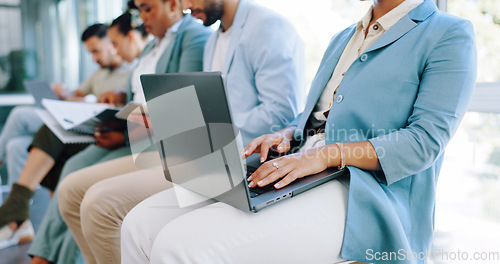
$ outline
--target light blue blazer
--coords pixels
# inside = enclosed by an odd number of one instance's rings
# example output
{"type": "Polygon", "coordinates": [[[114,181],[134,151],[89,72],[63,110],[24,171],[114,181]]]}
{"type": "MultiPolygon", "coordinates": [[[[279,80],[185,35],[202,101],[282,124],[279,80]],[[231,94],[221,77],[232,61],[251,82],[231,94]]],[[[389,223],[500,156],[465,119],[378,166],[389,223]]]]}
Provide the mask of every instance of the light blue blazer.
{"type": "MultiPolygon", "coordinates": [[[[343,77],[326,124],[326,144],[337,142],[356,142],[369,140],[376,150],[382,168],[381,172],[367,171],[349,166],[350,180],[346,225],[341,255],[344,259],[379,263],[385,251],[392,258],[391,263],[424,263],[413,253],[428,252],[433,235],[436,184],[443,159],[444,149],[457,128],[467,108],[474,87],[476,75],[476,58],[473,28],[471,22],[439,12],[431,0],[426,0],[390,29],[353,63],[343,77]]],[[[304,112],[292,124],[298,124],[296,137],[301,140],[311,113],[332,74],[343,51],[356,29],[355,24],[334,36],[325,54],[311,88],[304,112]]]]}
{"type": "MultiPolygon", "coordinates": [[[[280,15],[249,0],[240,0],[239,5],[231,29],[231,36],[222,73],[225,78],[229,103],[235,124],[240,130],[245,145],[255,138],[263,134],[275,132],[287,126],[297,115],[302,110],[305,93],[304,45],[293,26],[280,15]]],[[[204,71],[211,71],[213,58],[219,31],[215,31],[205,46],[204,71]]]]}

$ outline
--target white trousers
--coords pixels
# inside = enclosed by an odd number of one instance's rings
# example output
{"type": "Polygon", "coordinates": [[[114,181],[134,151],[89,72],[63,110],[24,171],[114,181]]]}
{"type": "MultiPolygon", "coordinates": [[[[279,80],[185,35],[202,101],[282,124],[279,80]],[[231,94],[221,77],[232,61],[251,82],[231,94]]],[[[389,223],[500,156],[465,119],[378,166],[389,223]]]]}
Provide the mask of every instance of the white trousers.
{"type": "Polygon", "coordinates": [[[256,213],[245,212],[223,203],[206,203],[184,208],[179,208],[174,190],[170,189],[158,193],[140,203],[127,214],[122,225],[121,244],[122,263],[181,263],[185,264],[196,263],[229,263],[233,264],[246,263],[298,263],[332,263],[342,261],[340,254],[346,217],[348,188],[336,179],[307,192],[264,209],[256,213]]]}

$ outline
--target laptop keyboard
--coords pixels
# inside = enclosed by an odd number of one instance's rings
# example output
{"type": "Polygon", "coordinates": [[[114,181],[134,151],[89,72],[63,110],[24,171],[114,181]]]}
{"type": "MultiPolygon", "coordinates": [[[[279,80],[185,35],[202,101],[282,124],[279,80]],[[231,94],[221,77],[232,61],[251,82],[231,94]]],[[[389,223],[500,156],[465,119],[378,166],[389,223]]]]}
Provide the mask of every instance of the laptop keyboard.
{"type": "MultiPolygon", "coordinates": [[[[273,190],[275,190],[274,185],[275,183],[279,181],[279,180],[276,181],[263,187],[255,187],[249,188],[250,193],[250,197],[253,198],[258,196],[266,192],[273,190]]],[[[247,172],[246,178],[247,178],[256,170],[251,170],[250,167],[247,172]]],[[[247,181],[247,185],[251,182],[247,181]]]]}

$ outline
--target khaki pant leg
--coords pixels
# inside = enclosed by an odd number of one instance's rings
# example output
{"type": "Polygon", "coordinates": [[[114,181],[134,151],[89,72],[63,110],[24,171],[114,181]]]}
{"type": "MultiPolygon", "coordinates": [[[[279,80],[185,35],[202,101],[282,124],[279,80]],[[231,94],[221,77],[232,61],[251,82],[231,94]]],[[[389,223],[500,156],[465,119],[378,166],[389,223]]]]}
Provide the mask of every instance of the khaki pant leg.
{"type": "Polygon", "coordinates": [[[58,190],[58,195],[60,211],[63,218],[69,227],[81,251],[84,256],[87,263],[95,263],[92,253],[87,245],[81,229],[80,208],[83,198],[90,187],[102,180],[126,173],[138,170],[133,161],[131,156],[124,157],[101,163],[76,171],[67,176],[60,184],[58,190]]]}

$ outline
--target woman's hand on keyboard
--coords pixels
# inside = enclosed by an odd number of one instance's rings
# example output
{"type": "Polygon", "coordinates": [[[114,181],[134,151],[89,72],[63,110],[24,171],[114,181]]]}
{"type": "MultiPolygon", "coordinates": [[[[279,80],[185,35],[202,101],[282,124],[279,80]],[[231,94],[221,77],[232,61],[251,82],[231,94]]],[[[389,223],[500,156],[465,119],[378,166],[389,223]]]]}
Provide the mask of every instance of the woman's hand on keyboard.
{"type": "Polygon", "coordinates": [[[302,152],[288,155],[268,161],[261,165],[248,179],[249,183],[249,187],[253,187],[257,186],[262,187],[274,182],[279,179],[282,179],[273,186],[277,189],[281,189],[297,179],[321,172],[327,168],[332,157],[338,157],[338,150],[335,148],[329,145],[312,149],[302,152]],[[329,153],[332,151],[336,153],[329,153]]]}
{"type": "Polygon", "coordinates": [[[252,140],[242,151],[241,155],[244,160],[246,158],[254,153],[260,153],[260,161],[263,162],[267,159],[269,152],[270,148],[275,148],[278,153],[284,153],[290,150],[291,142],[296,128],[295,126],[291,126],[272,134],[268,134],[264,135],[252,140]]]}

